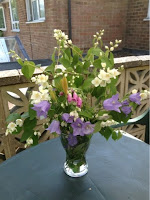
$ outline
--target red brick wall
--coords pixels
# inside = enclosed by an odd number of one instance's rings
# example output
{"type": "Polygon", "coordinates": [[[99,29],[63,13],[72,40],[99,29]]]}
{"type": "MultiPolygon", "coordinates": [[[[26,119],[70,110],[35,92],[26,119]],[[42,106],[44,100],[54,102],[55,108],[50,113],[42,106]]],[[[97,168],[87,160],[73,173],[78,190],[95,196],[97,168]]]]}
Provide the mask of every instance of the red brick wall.
{"type": "Polygon", "coordinates": [[[45,22],[39,23],[34,23],[26,24],[27,21],[26,12],[25,0],[17,0],[18,10],[19,23],[20,27],[20,31],[19,33],[11,31],[11,22],[10,17],[9,4],[3,4],[5,13],[7,30],[8,31],[4,32],[4,36],[18,35],[20,38],[30,58],[34,59],[38,59],[49,58],[51,53],[52,53],[53,48],[56,44],[53,38],[53,32],[54,28],[58,28],[63,30],[67,32],[68,23],[67,14],[67,0],[62,0],[64,1],[58,0],[57,1],[51,0],[45,0],[45,12],[46,18],[45,22]]]}
{"type": "Polygon", "coordinates": [[[130,0],[129,3],[128,7],[127,20],[126,39],[126,46],[127,48],[136,49],[140,49],[148,50],[149,48],[149,21],[142,21],[147,17],[148,5],[148,0],[130,0]]]}
{"type": "Polygon", "coordinates": [[[116,39],[120,39],[124,41],[125,37],[126,24],[121,22],[125,22],[126,20],[127,5],[128,1],[126,0],[94,0],[72,0],[72,20],[73,36],[73,40],[76,44],[85,49],[89,48],[90,45],[92,41],[92,37],[95,32],[101,30],[99,29],[104,29],[105,33],[103,39],[106,44],[110,41],[114,41],[116,39]]]}
{"type": "MultiPolygon", "coordinates": [[[[143,20],[146,16],[147,12],[147,4],[148,0],[106,0],[71,0],[72,4],[72,35],[73,43],[79,46],[86,51],[91,45],[92,39],[93,34],[101,29],[105,29],[105,33],[103,39],[106,45],[110,41],[114,41],[115,39],[119,39],[124,40],[120,47],[121,48],[125,46],[131,48],[147,49],[148,44],[147,39],[148,41],[148,22],[143,22],[143,20]]],[[[3,4],[4,6],[7,27],[7,31],[5,32],[5,36],[15,35],[18,34],[30,58],[35,59],[49,58],[54,46],[57,44],[53,37],[53,29],[60,29],[68,33],[68,0],[45,0],[45,12],[46,18],[45,22],[39,23],[34,23],[26,24],[26,11],[25,0],[17,0],[19,21],[20,23],[20,33],[15,33],[11,31],[10,10],[9,12],[8,4],[3,4]]]]}

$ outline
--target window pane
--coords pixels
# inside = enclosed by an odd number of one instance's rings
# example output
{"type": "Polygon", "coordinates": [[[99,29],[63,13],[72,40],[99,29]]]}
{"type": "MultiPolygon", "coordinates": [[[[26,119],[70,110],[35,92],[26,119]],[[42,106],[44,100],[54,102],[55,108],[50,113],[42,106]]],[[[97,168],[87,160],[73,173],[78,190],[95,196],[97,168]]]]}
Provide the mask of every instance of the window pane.
{"type": "Polygon", "coordinates": [[[11,9],[13,21],[19,21],[18,16],[17,8],[16,1],[17,0],[11,0],[11,9]]]}
{"type": "Polygon", "coordinates": [[[44,0],[39,0],[39,4],[40,14],[40,18],[45,18],[45,13],[44,4],[44,0]]]}
{"type": "Polygon", "coordinates": [[[32,2],[33,16],[34,20],[38,20],[38,14],[37,1],[32,1],[32,2]]]}
{"type": "Polygon", "coordinates": [[[0,8],[0,28],[5,28],[4,18],[3,14],[3,10],[4,9],[0,8]]]}

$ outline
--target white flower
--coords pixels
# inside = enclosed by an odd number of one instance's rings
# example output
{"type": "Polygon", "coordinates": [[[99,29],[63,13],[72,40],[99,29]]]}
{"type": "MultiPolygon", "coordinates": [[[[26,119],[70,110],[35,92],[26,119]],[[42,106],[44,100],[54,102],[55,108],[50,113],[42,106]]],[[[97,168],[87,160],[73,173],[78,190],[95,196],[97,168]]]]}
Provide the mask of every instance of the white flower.
{"type": "Polygon", "coordinates": [[[115,80],[117,76],[121,74],[118,70],[119,69],[111,69],[111,71],[108,67],[107,71],[111,76],[111,78],[112,76],[115,80]]]}
{"type": "Polygon", "coordinates": [[[41,74],[40,76],[39,74],[36,82],[39,84],[44,83],[48,81],[48,75],[41,74]]]}
{"type": "Polygon", "coordinates": [[[28,138],[26,141],[25,148],[26,148],[31,145],[33,144],[33,139],[32,138],[28,138]]]}
{"type": "Polygon", "coordinates": [[[16,121],[16,125],[19,125],[17,126],[22,127],[23,123],[23,120],[21,119],[17,119],[16,121]]]}
{"type": "Polygon", "coordinates": [[[100,54],[101,57],[103,55],[101,51],[100,54]]]}
{"type": "Polygon", "coordinates": [[[31,97],[31,99],[36,100],[37,102],[41,102],[40,101],[42,97],[42,94],[41,93],[37,91],[33,91],[31,97]]]}
{"type": "Polygon", "coordinates": [[[112,47],[111,46],[110,51],[114,51],[114,47],[112,47]]]}
{"type": "Polygon", "coordinates": [[[147,99],[148,96],[147,93],[140,93],[141,100],[143,100],[147,99]]]}
{"type": "Polygon", "coordinates": [[[105,49],[109,49],[109,47],[107,46],[105,46],[105,49]]]}
{"type": "Polygon", "coordinates": [[[100,72],[98,76],[101,80],[109,81],[111,77],[109,73],[105,72],[104,70],[100,70],[100,72]]]}
{"type": "Polygon", "coordinates": [[[63,127],[67,127],[67,123],[63,121],[62,123],[61,121],[61,126],[63,127]]]}
{"type": "Polygon", "coordinates": [[[65,108],[63,107],[65,107],[63,102],[62,104],[61,102],[61,107],[65,108]]]}
{"type": "Polygon", "coordinates": [[[17,126],[14,122],[10,122],[7,127],[7,129],[10,131],[8,132],[12,132],[16,130],[16,126],[17,126]]]}
{"type": "Polygon", "coordinates": [[[40,138],[41,134],[39,131],[35,131],[34,133],[35,137],[37,134],[40,138]]]}
{"type": "Polygon", "coordinates": [[[84,119],[85,118],[81,117],[81,121],[84,121],[84,119]]]}
{"type": "Polygon", "coordinates": [[[70,116],[73,116],[77,119],[79,116],[76,110],[71,112],[70,111],[70,116]]]}
{"type": "Polygon", "coordinates": [[[32,82],[36,82],[36,78],[34,77],[32,77],[31,80],[32,82]]]}
{"type": "Polygon", "coordinates": [[[10,132],[7,128],[5,133],[6,137],[10,132]]]}
{"type": "Polygon", "coordinates": [[[136,94],[138,91],[139,90],[133,89],[132,92],[132,94],[136,94]]]}
{"type": "Polygon", "coordinates": [[[70,44],[71,46],[72,42],[71,40],[70,40],[68,40],[68,44],[70,44]]]}
{"type": "Polygon", "coordinates": [[[102,67],[105,68],[106,67],[106,63],[101,63],[102,67]]]}
{"type": "Polygon", "coordinates": [[[106,87],[106,81],[104,80],[102,80],[100,84],[101,87],[106,87]]]}
{"type": "Polygon", "coordinates": [[[44,94],[43,92],[41,99],[42,101],[47,100],[45,101],[50,101],[50,95],[49,94],[45,92],[44,94]]]}
{"type": "Polygon", "coordinates": [[[113,42],[110,41],[110,45],[113,46],[113,42]]]}
{"type": "Polygon", "coordinates": [[[98,87],[100,85],[101,81],[97,76],[96,78],[92,80],[92,84],[96,87],[98,87]]]}

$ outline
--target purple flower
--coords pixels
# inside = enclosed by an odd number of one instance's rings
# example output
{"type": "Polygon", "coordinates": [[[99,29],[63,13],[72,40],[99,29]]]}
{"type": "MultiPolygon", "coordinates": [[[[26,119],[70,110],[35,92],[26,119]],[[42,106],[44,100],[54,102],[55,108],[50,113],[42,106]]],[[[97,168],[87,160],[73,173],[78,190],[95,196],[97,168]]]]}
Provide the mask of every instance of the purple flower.
{"type": "Polygon", "coordinates": [[[131,107],[129,106],[123,106],[121,109],[124,114],[126,114],[126,117],[131,111],[131,107]]]}
{"type": "Polygon", "coordinates": [[[94,130],[95,125],[90,123],[91,122],[85,122],[82,129],[84,135],[92,134],[94,130]]]}
{"type": "Polygon", "coordinates": [[[35,106],[31,108],[37,112],[37,116],[39,117],[43,116],[45,119],[47,116],[48,111],[50,108],[50,103],[49,102],[45,100],[46,101],[41,101],[40,103],[36,104],[33,105],[35,106]]]}
{"type": "Polygon", "coordinates": [[[73,147],[74,146],[78,143],[77,138],[77,137],[72,134],[69,134],[68,139],[68,144],[73,147]]]}
{"type": "Polygon", "coordinates": [[[71,115],[67,113],[65,113],[62,115],[62,119],[68,123],[72,123],[74,118],[73,116],[69,116],[71,115]]]}
{"type": "Polygon", "coordinates": [[[51,131],[49,132],[52,133],[56,132],[57,134],[61,134],[60,126],[60,122],[56,120],[53,120],[51,124],[50,125],[46,130],[47,130],[51,131]]]}
{"type": "Polygon", "coordinates": [[[84,136],[83,129],[82,131],[83,125],[84,124],[80,118],[79,117],[76,121],[71,124],[71,126],[73,129],[73,134],[74,136],[81,135],[79,136],[84,136]]]}
{"type": "Polygon", "coordinates": [[[134,93],[136,94],[131,94],[129,97],[130,101],[134,102],[139,105],[140,105],[140,99],[141,101],[140,93],[134,93]]]}
{"type": "Polygon", "coordinates": [[[122,106],[128,106],[129,104],[128,100],[126,100],[122,102],[122,106]]]}
{"type": "Polygon", "coordinates": [[[111,98],[107,99],[103,102],[103,106],[105,110],[113,110],[120,113],[120,111],[119,107],[123,106],[122,105],[118,100],[119,96],[119,94],[115,94],[117,95],[113,95],[111,98]]]}

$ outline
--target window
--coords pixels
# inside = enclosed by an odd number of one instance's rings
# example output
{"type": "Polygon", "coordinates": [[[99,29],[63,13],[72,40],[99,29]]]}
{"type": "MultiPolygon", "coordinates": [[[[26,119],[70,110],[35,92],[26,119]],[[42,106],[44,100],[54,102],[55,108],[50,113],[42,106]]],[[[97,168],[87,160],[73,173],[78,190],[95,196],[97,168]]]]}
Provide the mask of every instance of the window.
{"type": "Polygon", "coordinates": [[[150,20],[150,0],[149,0],[148,7],[147,17],[143,20],[145,21],[150,20]]]}
{"type": "Polygon", "coordinates": [[[149,0],[148,9],[148,11],[147,18],[150,19],[150,0],[149,0]]]}
{"type": "Polygon", "coordinates": [[[6,30],[6,26],[5,19],[4,11],[3,7],[0,7],[0,30],[6,30]]]}
{"type": "Polygon", "coordinates": [[[11,0],[9,1],[10,9],[11,20],[12,26],[12,30],[15,31],[19,31],[19,20],[18,16],[17,5],[16,0],[11,0]]]}
{"type": "Polygon", "coordinates": [[[27,21],[41,21],[45,20],[45,11],[44,4],[44,0],[26,0],[26,4],[27,16],[27,21]]]}

